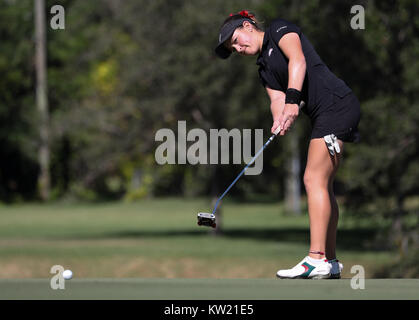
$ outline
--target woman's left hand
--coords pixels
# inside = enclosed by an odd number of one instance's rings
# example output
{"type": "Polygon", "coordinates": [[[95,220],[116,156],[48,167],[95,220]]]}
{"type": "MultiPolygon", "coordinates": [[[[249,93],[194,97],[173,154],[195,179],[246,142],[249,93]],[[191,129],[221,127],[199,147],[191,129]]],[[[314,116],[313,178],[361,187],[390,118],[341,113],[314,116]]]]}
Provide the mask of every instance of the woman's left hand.
{"type": "Polygon", "coordinates": [[[285,104],[284,110],[282,115],[281,116],[280,121],[280,125],[282,129],[280,133],[281,136],[285,135],[290,129],[293,124],[299,113],[299,108],[297,104],[285,104]]]}

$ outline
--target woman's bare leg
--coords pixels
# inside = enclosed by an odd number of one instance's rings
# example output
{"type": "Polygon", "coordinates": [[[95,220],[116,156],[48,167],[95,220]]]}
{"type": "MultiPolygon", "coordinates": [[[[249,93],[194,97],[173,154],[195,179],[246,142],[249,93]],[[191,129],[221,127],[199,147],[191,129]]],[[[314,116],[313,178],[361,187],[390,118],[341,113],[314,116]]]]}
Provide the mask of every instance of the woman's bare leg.
{"type": "MultiPolygon", "coordinates": [[[[312,139],[309,146],[307,164],[304,176],[304,182],[308,199],[308,206],[310,225],[310,251],[325,252],[329,260],[335,258],[336,236],[338,217],[338,208],[333,191],[333,180],[339,165],[341,154],[335,154],[335,156],[331,156],[323,138],[312,139]]],[[[313,258],[323,258],[325,255],[309,253],[309,256],[313,258]]],[[[343,143],[339,141],[342,150],[343,143]]]]}

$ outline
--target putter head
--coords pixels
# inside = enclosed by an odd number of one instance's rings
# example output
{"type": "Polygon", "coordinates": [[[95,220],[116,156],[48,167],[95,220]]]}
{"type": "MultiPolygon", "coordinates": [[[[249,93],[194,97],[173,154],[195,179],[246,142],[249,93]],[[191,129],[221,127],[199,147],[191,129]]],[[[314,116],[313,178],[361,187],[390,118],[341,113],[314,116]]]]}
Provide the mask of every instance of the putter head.
{"type": "Polygon", "coordinates": [[[198,213],[197,217],[198,221],[197,224],[200,226],[206,226],[214,228],[216,227],[216,222],[215,215],[210,213],[198,213]]]}

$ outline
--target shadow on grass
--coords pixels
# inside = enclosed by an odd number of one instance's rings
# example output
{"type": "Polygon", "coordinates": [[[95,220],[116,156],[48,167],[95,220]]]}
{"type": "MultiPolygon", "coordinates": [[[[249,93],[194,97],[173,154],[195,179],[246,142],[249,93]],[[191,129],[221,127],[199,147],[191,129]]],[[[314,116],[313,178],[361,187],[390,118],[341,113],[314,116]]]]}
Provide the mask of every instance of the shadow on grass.
{"type": "MultiPolygon", "coordinates": [[[[224,229],[221,234],[217,236],[223,238],[240,239],[276,242],[309,243],[309,229],[301,228],[276,228],[246,229],[224,229]]],[[[187,237],[215,237],[210,230],[207,233],[201,228],[195,230],[190,229],[166,230],[129,230],[104,234],[88,236],[84,235],[78,238],[119,238],[123,239],[128,238],[160,238],[187,237]]],[[[380,251],[384,248],[378,248],[373,246],[378,230],[370,228],[363,228],[361,229],[346,229],[338,230],[338,249],[355,250],[367,248],[371,250],[380,251]]]]}

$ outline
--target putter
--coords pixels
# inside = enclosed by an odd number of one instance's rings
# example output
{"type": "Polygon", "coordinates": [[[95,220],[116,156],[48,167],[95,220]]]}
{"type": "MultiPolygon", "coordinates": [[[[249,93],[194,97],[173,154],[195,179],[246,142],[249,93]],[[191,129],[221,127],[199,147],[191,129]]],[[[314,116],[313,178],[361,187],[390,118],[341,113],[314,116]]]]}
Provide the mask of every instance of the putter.
{"type": "MultiPolygon", "coordinates": [[[[263,146],[256,154],[240,173],[230,185],[224,192],[217,200],[214,208],[212,213],[207,213],[201,212],[197,214],[198,223],[197,221],[198,226],[206,226],[214,228],[216,227],[216,220],[215,213],[219,203],[227,193],[243,174],[247,170],[250,165],[252,165],[257,158],[269,144],[270,144],[280,131],[282,128],[278,127],[273,134],[263,146]]],[[[301,101],[299,108],[301,109],[305,106],[305,102],[301,101]]]]}

